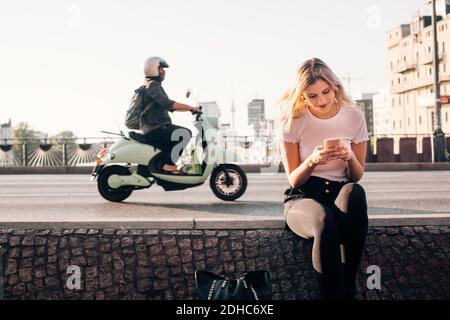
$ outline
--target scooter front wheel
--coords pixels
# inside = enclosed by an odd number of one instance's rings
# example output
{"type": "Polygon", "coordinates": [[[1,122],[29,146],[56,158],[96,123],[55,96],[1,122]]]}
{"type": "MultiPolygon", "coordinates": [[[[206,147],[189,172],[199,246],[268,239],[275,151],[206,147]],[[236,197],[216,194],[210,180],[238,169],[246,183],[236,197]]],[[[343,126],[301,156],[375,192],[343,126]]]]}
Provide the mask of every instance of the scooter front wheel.
{"type": "Polygon", "coordinates": [[[222,164],[214,169],[211,175],[210,182],[210,186],[213,192],[216,196],[222,200],[227,201],[233,201],[237,199],[243,195],[246,190],[247,186],[247,178],[245,173],[239,166],[231,164],[222,164]]]}
{"type": "Polygon", "coordinates": [[[102,197],[109,201],[116,202],[120,202],[126,199],[131,195],[132,191],[131,189],[121,187],[116,189],[110,187],[108,183],[108,179],[113,175],[119,175],[123,176],[127,175],[131,175],[130,171],[125,167],[117,165],[107,166],[99,173],[98,178],[98,190],[102,197]]]}

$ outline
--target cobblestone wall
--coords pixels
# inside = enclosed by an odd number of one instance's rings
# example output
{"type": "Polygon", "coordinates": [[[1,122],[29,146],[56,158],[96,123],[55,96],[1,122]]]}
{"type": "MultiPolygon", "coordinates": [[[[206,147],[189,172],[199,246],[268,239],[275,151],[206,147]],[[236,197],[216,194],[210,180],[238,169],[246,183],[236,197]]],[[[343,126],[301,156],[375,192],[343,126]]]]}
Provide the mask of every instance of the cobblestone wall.
{"type": "MultiPolygon", "coordinates": [[[[194,270],[206,270],[234,277],[242,275],[246,271],[261,269],[270,269],[274,299],[309,299],[317,297],[317,286],[312,276],[311,255],[311,241],[306,241],[285,230],[274,229],[256,230],[100,230],[4,230],[0,231],[0,243],[3,267],[0,271],[0,291],[1,297],[8,299],[193,299],[195,295],[194,270]],[[80,267],[80,288],[68,289],[67,282],[72,273],[67,273],[70,264],[80,267]]],[[[450,226],[445,226],[415,227],[370,227],[365,252],[358,277],[358,299],[450,299],[450,226]],[[381,289],[368,289],[366,284],[369,276],[366,272],[370,264],[379,266],[381,273],[381,289]]]]}

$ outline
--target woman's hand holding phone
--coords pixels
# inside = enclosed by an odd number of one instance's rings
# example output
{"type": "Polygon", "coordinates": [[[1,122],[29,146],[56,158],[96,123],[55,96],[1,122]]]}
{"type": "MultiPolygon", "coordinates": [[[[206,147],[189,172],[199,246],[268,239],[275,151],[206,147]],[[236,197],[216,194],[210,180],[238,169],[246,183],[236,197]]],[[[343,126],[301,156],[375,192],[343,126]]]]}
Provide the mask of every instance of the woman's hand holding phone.
{"type": "Polygon", "coordinates": [[[341,145],[341,141],[340,138],[330,138],[324,140],[323,145],[317,146],[312,153],[308,159],[309,167],[314,167],[317,165],[324,165],[333,160],[337,160],[348,161],[353,158],[353,151],[347,149],[345,146],[341,145]]]}
{"type": "Polygon", "coordinates": [[[329,149],[325,149],[324,145],[320,145],[315,148],[313,152],[308,158],[308,163],[309,167],[314,167],[317,165],[324,165],[328,163],[332,158],[337,149],[333,148],[329,149]]]}
{"type": "Polygon", "coordinates": [[[341,145],[341,143],[340,138],[328,138],[330,139],[325,139],[324,144],[325,148],[328,149],[334,149],[334,151],[331,156],[330,160],[339,160],[348,161],[352,159],[353,155],[353,151],[347,149],[345,146],[341,145]]]}
{"type": "Polygon", "coordinates": [[[352,150],[350,150],[344,146],[339,146],[333,155],[333,160],[339,160],[348,161],[352,159],[354,154],[352,150]]]}

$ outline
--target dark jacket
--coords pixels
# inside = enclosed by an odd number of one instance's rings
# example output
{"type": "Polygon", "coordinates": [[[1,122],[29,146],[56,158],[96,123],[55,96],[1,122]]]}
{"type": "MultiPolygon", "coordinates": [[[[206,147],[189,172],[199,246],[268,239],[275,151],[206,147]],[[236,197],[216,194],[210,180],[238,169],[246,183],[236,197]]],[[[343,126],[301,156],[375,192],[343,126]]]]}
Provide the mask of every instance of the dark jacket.
{"type": "Polygon", "coordinates": [[[172,123],[171,119],[168,112],[173,112],[174,110],[172,108],[175,101],[169,99],[166,93],[162,87],[160,79],[152,79],[151,83],[146,91],[144,98],[144,112],[141,117],[141,129],[145,134],[163,125],[168,123],[172,123]]]}

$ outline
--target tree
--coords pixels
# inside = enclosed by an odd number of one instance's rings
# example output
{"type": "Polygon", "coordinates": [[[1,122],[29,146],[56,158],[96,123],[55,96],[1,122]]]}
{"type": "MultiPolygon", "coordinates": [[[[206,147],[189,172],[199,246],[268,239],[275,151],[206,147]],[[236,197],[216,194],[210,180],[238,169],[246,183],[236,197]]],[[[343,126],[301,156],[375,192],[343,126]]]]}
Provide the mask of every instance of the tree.
{"type": "Polygon", "coordinates": [[[73,132],[69,130],[65,130],[51,137],[51,139],[57,139],[61,140],[62,139],[69,140],[73,140],[77,138],[73,132]]]}
{"type": "Polygon", "coordinates": [[[36,131],[32,129],[28,123],[26,122],[21,122],[14,128],[13,133],[14,140],[15,139],[32,139],[36,138],[36,131]]]}
{"type": "Polygon", "coordinates": [[[56,144],[61,144],[64,142],[70,145],[74,143],[77,138],[73,132],[69,130],[64,130],[57,134],[50,137],[50,142],[56,144]]]}
{"type": "Polygon", "coordinates": [[[76,149],[75,139],[77,139],[77,138],[73,132],[69,130],[65,130],[51,137],[50,138],[50,143],[57,145],[60,147],[67,148],[63,151],[65,155],[70,154],[76,149]]]}
{"type": "Polygon", "coordinates": [[[25,163],[24,159],[25,155],[24,153],[25,149],[28,157],[29,151],[35,149],[38,145],[38,141],[32,139],[37,139],[36,131],[31,128],[27,122],[21,122],[13,129],[13,138],[19,140],[24,139],[24,140],[20,141],[19,143],[15,143],[13,147],[14,153],[20,158],[21,158],[23,163],[25,163]],[[30,139],[30,141],[26,140],[26,139],[30,139]]]}

